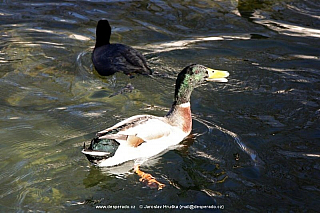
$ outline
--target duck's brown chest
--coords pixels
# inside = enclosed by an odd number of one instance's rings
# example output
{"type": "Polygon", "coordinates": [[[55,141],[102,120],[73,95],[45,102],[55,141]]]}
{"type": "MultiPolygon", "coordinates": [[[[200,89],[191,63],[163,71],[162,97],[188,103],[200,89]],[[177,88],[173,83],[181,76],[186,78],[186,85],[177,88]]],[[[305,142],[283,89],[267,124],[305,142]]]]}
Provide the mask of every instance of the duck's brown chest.
{"type": "Polygon", "coordinates": [[[192,122],[191,111],[190,107],[186,107],[182,109],[181,108],[182,118],[183,118],[182,123],[182,130],[187,133],[190,133],[192,129],[192,122]]]}
{"type": "Polygon", "coordinates": [[[167,116],[171,125],[179,127],[182,131],[188,134],[191,132],[192,126],[192,120],[191,113],[190,104],[186,104],[182,105],[177,105],[173,106],[173,107],[167,116]]]}

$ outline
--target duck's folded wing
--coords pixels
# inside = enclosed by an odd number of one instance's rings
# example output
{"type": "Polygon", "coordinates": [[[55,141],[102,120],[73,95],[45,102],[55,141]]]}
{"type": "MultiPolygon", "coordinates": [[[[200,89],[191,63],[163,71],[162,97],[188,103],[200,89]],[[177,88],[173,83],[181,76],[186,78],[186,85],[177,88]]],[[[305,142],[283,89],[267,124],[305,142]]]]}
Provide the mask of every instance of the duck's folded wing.
{"type": "Polygon", "coordinates": [[[111,132],[116,132],[116,133],[124,129],[129,128],[132,126],[137,125],[142,122],[147,121],[150,117],[154,117],[155,116],[145,115],[137,115],[126,119],[118,123],[113,126],[106,129],[98,132],[97,135],[99,137],[107,134],[111,132]]]}
{"type": "Polygon", "coordinates": [[[137,50],[125,45],[123,45],[123,48],[121,53],[122,57],[126,59],[127,65],[131,68],[129,69],[136,70],[134,69],[140,70],[144,68],[147,72],[148,71],[150,72],[145,74],[151,74],[151,70],[148,68],[145,57],[138,51],[137,50]]]}
{"type": "Polygon", "coordinates": [[[125,144],[129,146],[136,147],[146,141],[150,141],[164,137],[172,133],[172,126],[167,123],[165,119],[161,117],[150,116],[135,116],[117,124],[111,128],[103,131],[99,132],[99,134],[112,131],[113,129],[117,129],[119,131],[115,134],[106,134],[99,137],[101,139],[106,138],[110,139],[114,139],[121,144],[125,144]]]}

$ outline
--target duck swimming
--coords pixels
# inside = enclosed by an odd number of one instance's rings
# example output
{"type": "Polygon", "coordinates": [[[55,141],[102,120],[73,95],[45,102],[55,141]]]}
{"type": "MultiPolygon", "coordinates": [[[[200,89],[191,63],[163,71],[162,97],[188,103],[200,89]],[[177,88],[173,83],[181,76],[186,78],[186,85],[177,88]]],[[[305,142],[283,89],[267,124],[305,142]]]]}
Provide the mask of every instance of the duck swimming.
{"type": "Polygon", "coordinates": [[[122,72],[128,75],[135,73],[145,74],[147,75],[152,74],[151,69],[147,65],[146,60],[142,54],[133,48],[123,44],[110,44],[111,28],[109,22],[106,20],[99,20],[97,25],[96,32],[96,41],[94,49],[92,55],[92,61],[96,70],[100,75],[105,76],[111,75],[117,72],[122,72]]]}
{"type": "MultiPolygon", "coordinates": [[[[97,133],[97,136],[91,142],[89,148],[84,147],[81,153],[85,154],[89,161],[96,165],[101,167],[118,165],[131,160],[140,160],[147,159],[160,153],[166,150],[170,147],[179,143],[190,134],[192,127],[192,121],[190,105],[190,97],[194,88],[202,85],[205,81],[226,82],[229,75],[227,71],[214,70],[201,65],[193,64],[183,69],[177,76],[175,88],[174,101],[168,114],[163,117],[159,117],[151,115],[139,115],[133,116],[118,123],[111,127],[97,133]]],[[[139,162],[134,164],[134,171],[141,177],[139,181],[145,181],[150,186],[156,185],[160,190],[164,185],[148,174],[141,171],[139,162]]]]}

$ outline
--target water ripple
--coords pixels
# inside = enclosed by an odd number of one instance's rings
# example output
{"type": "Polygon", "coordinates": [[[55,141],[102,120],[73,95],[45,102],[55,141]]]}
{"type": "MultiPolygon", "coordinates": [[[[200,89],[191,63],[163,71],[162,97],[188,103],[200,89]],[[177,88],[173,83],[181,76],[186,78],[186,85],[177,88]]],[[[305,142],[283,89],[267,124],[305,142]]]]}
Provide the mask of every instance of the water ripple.
{"type": "Polygon", "coordinates": [[[212,129],[217,129],[233,138],[235,143],[236,144],[240,147],[239,148],[249,155],[253,162],[254,162],[258,165],[262,165],[263,163],[264,162],[260,160],[256,152],[253,150],[249,148],[242,142],[237,134],[230,131],[210,122],[200,118],[193,116],[193,119],[205,125],[209,130],[212,129]]]}

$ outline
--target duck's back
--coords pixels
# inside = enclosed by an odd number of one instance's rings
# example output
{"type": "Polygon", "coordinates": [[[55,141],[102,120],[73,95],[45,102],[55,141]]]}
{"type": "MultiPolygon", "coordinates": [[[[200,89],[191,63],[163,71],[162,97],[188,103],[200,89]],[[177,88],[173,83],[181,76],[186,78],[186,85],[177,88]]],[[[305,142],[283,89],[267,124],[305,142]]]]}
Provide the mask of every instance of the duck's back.
{"type": "Polygon", "coordinates": [[[152,74],[151,70],[148,67],[146,61],[144,57],[141,53],[134,49],[126,45],[120,44],[108,44],[95,48],[92,55],[92,60],[95,68],[99,74],[105,76],[114,74],[116,72],[122,72],[126,74],[136,73],[147,74],[147,75],[152,74]]]}

